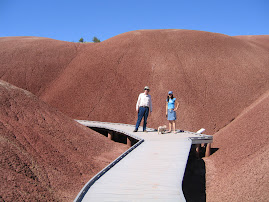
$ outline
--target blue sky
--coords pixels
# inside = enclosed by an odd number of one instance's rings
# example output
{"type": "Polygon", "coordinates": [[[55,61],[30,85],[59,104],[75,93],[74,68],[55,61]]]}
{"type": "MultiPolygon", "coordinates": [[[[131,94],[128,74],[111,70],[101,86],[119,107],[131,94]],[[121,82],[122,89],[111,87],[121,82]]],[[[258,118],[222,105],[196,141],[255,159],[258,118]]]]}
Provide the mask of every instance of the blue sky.
{"type": "Polygon", "coordinates": [[[98,37],[102,41],[122,33],[135,30],[148,29],[184,29],[208,31],[225,34],[232,36],[237,35],[269,35],[269,0],[93,0],[0,0],[0,37],[9,36],[35,36],[46,37],[66,41],[76,42],[82,37],[87,41],[91,41],[94,36],[98,37]]]}

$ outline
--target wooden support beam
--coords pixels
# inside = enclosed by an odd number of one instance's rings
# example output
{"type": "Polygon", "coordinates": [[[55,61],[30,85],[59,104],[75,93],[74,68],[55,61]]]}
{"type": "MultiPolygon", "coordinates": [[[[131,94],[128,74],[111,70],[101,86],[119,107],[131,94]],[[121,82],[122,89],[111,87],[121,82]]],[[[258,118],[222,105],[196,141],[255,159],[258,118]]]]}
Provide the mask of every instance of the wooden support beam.
{"type": "Polygon", "coordinates": [[[208,143],[206,147],[205,157],[209,157],[211,153],[211,143],[208,143]]]}
{"type": "Polygon", "coordinates": [[[113,131],[108,131],[108,139],[112,140],[113,138],[113,131]]]}
{"type": "Polygon", "coordinates": [[[127,146],[131,146],[130,147],[132,146],[132,141],[131,137],[127,136],[127,146]]]}

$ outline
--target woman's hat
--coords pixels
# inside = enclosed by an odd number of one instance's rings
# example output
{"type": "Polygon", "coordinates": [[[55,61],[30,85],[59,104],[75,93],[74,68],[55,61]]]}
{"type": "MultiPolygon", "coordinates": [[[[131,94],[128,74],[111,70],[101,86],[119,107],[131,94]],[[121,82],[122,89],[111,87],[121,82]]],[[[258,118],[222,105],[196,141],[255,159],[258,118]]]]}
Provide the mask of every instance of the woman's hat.
{"type": "Polygon", "coordinates": [[[169,91],[168,94],[173,94],[173,91],[169,91]]]}

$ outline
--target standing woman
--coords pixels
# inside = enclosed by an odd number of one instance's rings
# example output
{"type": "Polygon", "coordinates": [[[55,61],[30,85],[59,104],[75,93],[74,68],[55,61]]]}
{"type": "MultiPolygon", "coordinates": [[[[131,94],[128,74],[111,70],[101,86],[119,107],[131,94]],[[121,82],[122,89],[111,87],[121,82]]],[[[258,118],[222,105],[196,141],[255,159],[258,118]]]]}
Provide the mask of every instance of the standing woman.
{"type": "Polygon", "coordinates": [[[175,134],[176,132],[176,126],[175,122],[176,118],[176,112],[178,108],[179,104],[176,100],[177,99],[173,97],[173,92],[171,91],[169,91],[168,94],[166,102],[167,102],[166,105],[166,115],[167,119],[169,122],[169,131],[167,132],[171,132],[172,128],[172,124],[173,126],[173,130],[175,134]]]}

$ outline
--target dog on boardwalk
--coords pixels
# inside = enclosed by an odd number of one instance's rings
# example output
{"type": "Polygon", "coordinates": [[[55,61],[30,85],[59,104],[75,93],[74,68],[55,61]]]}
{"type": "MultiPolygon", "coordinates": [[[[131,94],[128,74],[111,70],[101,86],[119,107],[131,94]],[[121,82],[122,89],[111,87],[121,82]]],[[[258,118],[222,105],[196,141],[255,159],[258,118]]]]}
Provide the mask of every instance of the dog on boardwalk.
{"type": "Polygon", "coordinates": [[[164,134],[165,133],[167,126],[165,125],[161,126],[159,126],[158,129],[158,135],[159,133],[164,134]]]}

